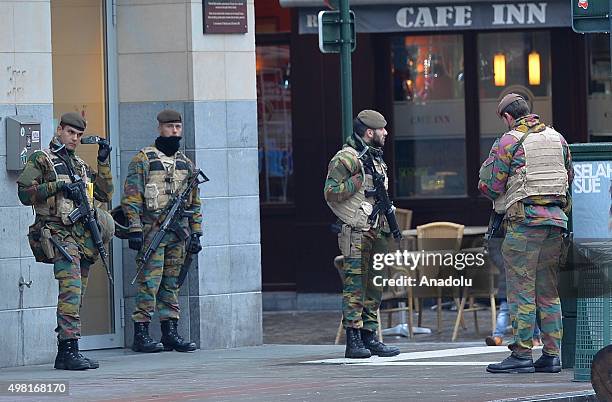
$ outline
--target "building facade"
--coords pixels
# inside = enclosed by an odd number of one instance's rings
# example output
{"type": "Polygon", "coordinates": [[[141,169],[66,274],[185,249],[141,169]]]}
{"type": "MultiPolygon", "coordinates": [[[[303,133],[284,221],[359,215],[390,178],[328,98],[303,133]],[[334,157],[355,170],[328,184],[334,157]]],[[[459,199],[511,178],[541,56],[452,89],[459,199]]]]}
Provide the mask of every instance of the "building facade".
{"type": "MultiPolygon", "coordinates": [[[[477,190],[478,170],[495,138],[505,130],[494,112],[500,98],[511,90],[524,94],[545,123],[554,126],[572,143],[612,140],[612,81],[610,77],[609,34],[578,34],[572,31],[570,3],[562,1],[490,1],[354,0],[349,3],[356,16],[357,46],[352,56],[354,114],[365,108],[376,108],[386,116],[390,133],[384,151],[390,174],[390,192],[396,206],[413,210],[413,226],[435,221],[450,221],[468,225],[487,225],[491,205],[477,190]]],[[[329,231],[329,224],[335,220],[321,196],[327,164],[342,142],[341,133],[339,56],[334,54],[322,54],[318,48],[317,13],[335,3],[315,0],[280,0],[281,8],[270,5],[256,33],[258,65],[290,66],[290,109],[291,130],[286,134],[291,152],[284,173],[291,192],[285,202],[270,198],[260,189],[262,204],[262,232],[263,290],[278,292],[264,307],[298,306],[306,299],[315,305],[332,293],[337,294],[328,305],[339,306],[340,281],[331,261],[338,252],[334,234],[329,231]],[[284,58],[269,56],[282,46],[284,58]]],[[[263,120],[278,118],[260,96],[260,154],[265,144],[261,140],[271,126],[263,120]]],[[[260,184],[265,180],[266,171],[260,171],[260,184]]]]}
{"type": "MultiPolygon", "coordinates": [[[[20,205],[15,181],[19,172],[5,170],[7,134],[6,121],[9,116],[31,116],[41,123],[40,141],[43,148],[49,143],[62,112],[79,111],[88,121],[87,133],[109,138],[113,149],[111,158],[116,192],[111,206],[118,205],[128,164],[139,148],[152,144],[157,136],[155,115],[164,108],[173,108],[184,114],[183,149],[211,181],[200,187],[204,219],[203,251],[180,294],[181,330],[202,348],[223,348],[261,344],[262,338],[257,119],[253,1],[246,2],[248,32],[236,34],[204,34],[203,1],[115,0],[0,0],[0,179],[5,189],[0,197],[0,261],[4,279],[0,284],[0,318],[5,326],[0,335],[0,367],[51,362],[55,355],[55,314],[58,289],[50,265],[35,263],[26,240],[27,230],[34,218],[31,208],[20,205]]],[[[110,247],[115,285],[110,287],[102,267],[93,267],[82,311],[82,349],[121,347],[132,344],[131,314],[134,304],[135,287],[130,284],[135,272],[134,253],[116,238],[110,247]]],[[[95,168],[96,146],[82,144],[77,152],[95,168]]],[[[153,337],[161,336],[154,317],[153,337]]]]}

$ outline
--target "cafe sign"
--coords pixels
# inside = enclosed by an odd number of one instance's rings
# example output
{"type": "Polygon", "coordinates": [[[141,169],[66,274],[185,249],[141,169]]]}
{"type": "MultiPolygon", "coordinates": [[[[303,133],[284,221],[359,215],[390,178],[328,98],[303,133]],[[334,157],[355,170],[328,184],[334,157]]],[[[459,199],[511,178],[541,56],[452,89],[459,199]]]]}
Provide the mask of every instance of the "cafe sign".
{"type": "MultiPolygon", "coordinates": [[[[517,2],[495,3],[477,2],[461,4],[457,3],[446,5],[409,5],[378,5],[358,6],[351,9],[355,12],[357,32],[395,32],[428,31],[475,30],[498,29],[517,29],[551,27],[567,27],[571,25],[570,7],[564,1],[537,1],[535,2],[517,2]]],[[[299,30],[300,34],[317,33],[318,24],[317,17],[318,9],[300,9],[299,30]]]]}

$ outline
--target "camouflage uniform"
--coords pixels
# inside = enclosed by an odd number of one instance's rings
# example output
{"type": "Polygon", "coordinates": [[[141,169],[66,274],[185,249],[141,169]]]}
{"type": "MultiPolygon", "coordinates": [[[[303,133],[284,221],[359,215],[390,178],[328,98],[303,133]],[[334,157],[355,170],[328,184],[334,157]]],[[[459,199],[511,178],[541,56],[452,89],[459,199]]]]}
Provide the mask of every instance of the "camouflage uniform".
{"type": "MultiPolygon", "coordinates": [[[[131,161],[124,187],[124,195],[122,199],[122,207],[129,222],[129,232],[144,232],[144,245],[138,254],[137,259],[140,257],[155,234],[154,225],[159,222],[162,211],[169,201],[171,193],[180,192],[192,178],[196,170],[194,164],[179,150],[173,157],[174,167],[166,167],[160,159],[161,152],[153,145],[140,151],[131,161]],[[166,189],[164,198],[156,205],[148,204],[146,190],[146,186],[151,175],[160,173],[172,178],[173,189],[166,189]],[[174,174],[168,169],[174,169],[174,174]]],[[[202,234],[201,222],[202,224],[201,204],[197,186],[192,193],[190,210],[195,211],[192,216],[181,221],[182,233],[169,232],[139,275],[135,309],[132,315],[133,322],[150,322],[156,307],[161,321],[179,318],[178,287],[177,282],[180,269],[185,257],[185,238],[192,233],[202,234]]]]}
{"type": "MultiPolygon", "coordinates": [[[[57,175],[66,174],[66,167],[57,164],[55,153],[49,150],[33,152],[17,181],[19,199],[25,205],[32,205],[37,212],[34,224],[30,226],[29,241],[36,259],[40,262],[53,263],[55,277],[59,283],[59,290],[57,310],[57,331],[59,340],[81,338],[81,328],[79,312],[87,284],[90,266],[98,256],[98,251],[87,229],[80,221],[72,225],[67,225],[59,215],[59,211],[54,211],[64,197],[61,190],[65,182],[57,180],[57,175]],[[56,251],[52,257],[45,255],[41,247],[40,232],[46,228],[73,258],[72,264],[56,251]],[[41,207],[51,211],[50,215],[40,213],[41,207]]],[[[95,199],[105,203],[111,200],[113,189],[111,169],[108,159],[104,162],[98,162],[97,172],[93,171],[87,164],[72,151],[68,151],[69,159],[76,173],[85,172],[88,181],[93,182],[95,199]]],[[[59,144],[55,138],[50,145],[53,150],[59,144]]]]}
{"type": "MultiPolygon", "coordinates": [[[[532,339],[537,313],[540,318],[541,330],[545,354],[558,357],[562,335],[561,307],[557,289],[557,279],[562,243],[562,231],[567,229],[568,215],[571,205],[571,194],[568,190],[565,196],[547,195],[530,196],[510,205],[506,213],[507,232],[502,247],[502,252],[506,266],[507,296],[515,341],[509,347],[519,356],[531,356],[532,339]]],[[[506,192],[509,178],[517,174],[518,170],[526,166],[526,159],[524,147],[515,137],[507,133],[495,143],[489,157],[483,164],[480,175],[479,188],[484,195],[493,200],[497,199],[506,192]]],[[[516,120],[513,130],[525,133],[538,133],[545,130],[547,126],[540,122],[538,116],[532,114],[516,120]]],[[[564,163],[568,181],[571,185],[573,173],[569,148],[564,138],[560,136],[563,152],[564,163]]]]}
{"type": "MultiPolygon", "coordinates": [[[[386,252],[386,239],[381,233],[381,224],[366,231],[343,224],[342,231],[338,236],[340,250],[344,257],[344,264],[342,268],[343,284],[343,327],[362,328],[375,332],[378,328],[378,318],[377,313],[381,302],[382,288],[374,285],[372,278],[380,274],[373,270],[372,264],[373,254],[386,252]]],[[[361,163],[352,152],[347,152],[347,148],[359,149],[365,145],[356,143],[362,140],[353,135],[347,141],[342,150],[335,155],[330,162],[324,188],[325,199],[329,202],[341,202],[347,200],[364,185],[364,178],[361,163]]],[[[385,171],[386,177],[386,166],[380,158],[379,163],[385,171]]]]}

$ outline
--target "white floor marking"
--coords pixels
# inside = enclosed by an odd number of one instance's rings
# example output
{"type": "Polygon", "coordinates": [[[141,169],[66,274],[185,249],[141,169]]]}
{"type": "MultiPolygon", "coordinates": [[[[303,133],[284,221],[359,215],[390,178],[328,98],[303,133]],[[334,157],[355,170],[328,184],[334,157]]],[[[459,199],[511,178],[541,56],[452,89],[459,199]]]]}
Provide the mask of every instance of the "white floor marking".
{"type": "MultiPolygon", "coordinates": [[[[302,362],[308,364],[353,364],[376,363],[379,365],[386,363],[398,362],[410,360],[435,358],[474,355],[496,353],[510,353],[509,349],[505,346],[484,346],[482,347],[470,347],[433,350],[420,352],[400,353],[399,355],[391,357],[382,357],[374,356],[367,359],[350,359],[344,358],[328,359],[302,362]]],[[[534,348],[535,349],[541,349],[541,346],[534,348]]]]}
{"type": "Polygon", "coordinates": [[[443,362],[438,361],[434,362],[424,361],[398,361],[394,362],[373,362],[369,363],[367,362],[354,364],[361,366],[486,366],[493,363],[498,363],[498,361],[480,362],[467,361],[459,362],[455,361],[443,362]]]}

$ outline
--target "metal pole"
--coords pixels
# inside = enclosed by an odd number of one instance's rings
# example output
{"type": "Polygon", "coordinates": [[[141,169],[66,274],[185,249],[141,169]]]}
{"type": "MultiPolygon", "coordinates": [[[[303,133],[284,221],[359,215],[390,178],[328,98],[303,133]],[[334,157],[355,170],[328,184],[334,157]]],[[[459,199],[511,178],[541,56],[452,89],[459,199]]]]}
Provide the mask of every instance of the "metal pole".
{"type": "Polygon", "coordinates": [[[349,0],[340,0],[341,36],[341,58],[340,62],[341,72],[341,90],[342,124],[342,130],[343,142],[351,135],[352,131],[352,79],[351,56],[351,36],[349,14],[349,0]]]}
{"type": "Polygon", "coordinates": [[[610,74],[612,77],[612,0],[609,0],[609,7],[608,14],[610,26],[609,27],[609,35],[610,55],[610,74]]]}

